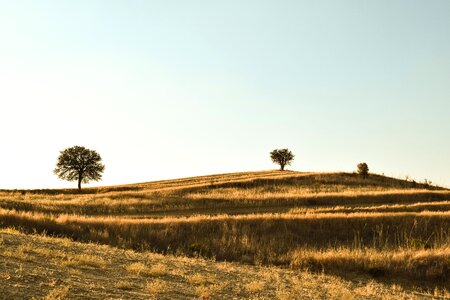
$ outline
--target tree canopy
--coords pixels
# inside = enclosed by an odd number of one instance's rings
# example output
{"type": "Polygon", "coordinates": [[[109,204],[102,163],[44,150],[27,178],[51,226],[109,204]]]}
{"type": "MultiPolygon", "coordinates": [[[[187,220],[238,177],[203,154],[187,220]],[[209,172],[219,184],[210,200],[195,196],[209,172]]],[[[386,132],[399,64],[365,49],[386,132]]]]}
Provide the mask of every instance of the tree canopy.
{"type": "Polygon", "coordinates": [[[295,156],[291,151],[285,148],[286,149],[276,149],[271,152],[270,151],[270,156],[273,162],[279,165],[280,165],[280,170],[282,170],[283,171],[286,165],[291,165],[292,162],[295,156]]]}
{"type": "Polygon", "coordinates": [[[367,178],[369,173],[369,168],[367,164],[368,163],[362,162],[357,165],[357,173],[361,175],[363,178],[367,178]]]}
{"type": "Polygon", "coordinates": [[[62,150],[58,158],[56,167],[53,173],[63,180],[72,181],[78,181],[78,189],[81,189],[81,183],[87,183],[91,181],[100,181],[102,177],[105,167],[102,163],[102,160],[100,156],[96,151],[80,146],[75,146],[62,150]]]}

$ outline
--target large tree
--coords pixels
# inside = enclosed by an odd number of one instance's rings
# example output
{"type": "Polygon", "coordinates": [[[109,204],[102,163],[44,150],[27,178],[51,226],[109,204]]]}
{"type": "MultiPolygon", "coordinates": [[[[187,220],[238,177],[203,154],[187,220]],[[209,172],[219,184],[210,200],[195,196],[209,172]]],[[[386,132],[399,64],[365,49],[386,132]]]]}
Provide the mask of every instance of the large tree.
{"type": "Polygon", "coordinates": [[[286,165],[290,165],[293,160],[295,156],[290,150],[286,149],[276,149],[271,152],[270,151],[270,156],[273,162],[279,165],[280,165],[281,172],[282,171],[283,171],[286,165]]]}
{"type": "Polygon", "coordinates": [[[80,146],[74,146],[60,151],[56,167],[54,170],[54,174],[58,176],[59,178],[70,181],[78,181],[78,189],[81,190],[81,183],[87,183],[90,181],[97,181],[101,180],[105,167],[102,163],[102,160],[100,156],[96,151],[80,146]]]}

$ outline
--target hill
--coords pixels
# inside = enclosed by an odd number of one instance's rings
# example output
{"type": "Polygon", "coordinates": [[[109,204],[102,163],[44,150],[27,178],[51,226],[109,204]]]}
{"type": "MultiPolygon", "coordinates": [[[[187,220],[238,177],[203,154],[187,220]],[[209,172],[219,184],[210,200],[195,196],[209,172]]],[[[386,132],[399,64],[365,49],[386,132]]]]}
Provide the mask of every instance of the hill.
{"type": "Polygon", "coordinates": [[[367,276],[377,281],[422,291],[442,290],[449,286],[450,264],[450,191],[439,187],[372,174],[366,179],[352,173],[306,173],[287,171],[264,171],[214,175],[118,186],[85,189],[80,193],[75,190],[50,190],[0,191],[0,226],[16,228],[25,233],[44,233],[48,235],[68,237],[76,241],[93,242],[141,252],[151,251],[167,255],[198,257],[262,266],[278,266],[295,270],[308,270],[351,279],[367,276]]]}
{"type": "Polygon", "coordinates": [[[2,287],[1,299],[229,299],[294,299],[301,295],[302,299],[344,298],[349,299],[408,299],[415,297],[426,299],[425,295],[410,293],[395,285],[388,286],[365,279],[355,283],[332,276],[295,271],[272,267],[265,267],[216,262],[207,260],[137,252],[92,244],[75,243],[67,239],[23,234],[12,230],[2,230],[0,234],[0,259],[2,266],[0,286],[2,287]]]}

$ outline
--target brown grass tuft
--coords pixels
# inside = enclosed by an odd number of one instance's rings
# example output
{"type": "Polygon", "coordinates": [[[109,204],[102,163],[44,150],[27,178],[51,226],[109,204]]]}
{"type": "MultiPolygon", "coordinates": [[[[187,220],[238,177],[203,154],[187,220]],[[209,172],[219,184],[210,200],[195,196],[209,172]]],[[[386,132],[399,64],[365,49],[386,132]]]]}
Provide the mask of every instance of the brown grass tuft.
{"type": "Polygon", "coordinates": [[[71,286],[61,286],[53,289],[45,296],[42,298],[45,300],[60,300],[65,299],[69,297],[70,287],[71,286]]]}

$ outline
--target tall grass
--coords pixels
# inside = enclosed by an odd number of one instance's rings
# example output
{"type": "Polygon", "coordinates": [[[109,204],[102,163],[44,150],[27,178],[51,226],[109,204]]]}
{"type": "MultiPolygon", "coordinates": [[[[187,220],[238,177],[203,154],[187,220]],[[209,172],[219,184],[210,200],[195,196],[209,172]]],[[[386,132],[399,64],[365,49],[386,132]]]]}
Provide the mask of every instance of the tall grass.
{"type": "Polygon", "coordinates": [[[329,249],[321,251],[305,249],[300,249],[293,251],[289,254],[290,262],[291,267],[296,268],[321,271],[324,270],[332,270],[337,273],[353,272],[357,271],[370,274],[375,277],[393,276],[412,279],[416,281],[446,285],[450,283],[449,279],[450,271],[450,247],[442,247],[442,248],[423,250],[401,249],[394,251],[381,251],[373,249],[351,249],[345,248],[329,249]]]}
{"type": "Polygon", "coordinates": [[[442,201],[450,199],[450,191],[390,178],[373,175],[367,179],[363,179],[357,175],[342,173],[316,174],[292,172],[262,172],[258,173],[243,173],[203,177],[117,187],[107,187],[87,190],[82,193],[66,190],[58,190],[18,191],[0,191],[0,208],[56,214],[103,215],[138,215],[147,214],[152,215],[165,213],[175,215],[181,214],[210,213],[248,213],[271,210],[281,212],[297,207],[373,205],[442,201]]]}
{"type": "Polygon", "coordinates": [[[134,249],[187,254],[199,254],[224,260],[240,260],[244,257],[249,257],[254,261],[265,263],[285,263],[281,257],[290,251],[299,247],[311,249],[324,249],[342,247],[353,249],[363,249],[369,247],[375,249],[414,249],[437,248],[450,244],[450,212],[398,213],[309,214],[305,215],[282,214],[276,215],[268,214],[240,216],[201,216],[185,218],[144,219],[106,218],[95,218],[65,215],[54,217],[46,215],[1,210],[0,215],[3,226],[17,226],[29,231],[45,231],[52,234],[69,236],[77,240],[94,241],[134,249]]]}
{"type": "Polygon", "coordinates": [[[294,214],[319,213],[337,213],[374,212],[411,212],[434,211],[441,211],[443,212],[450,211],[450,201],[438,201],[434,202],[423,202],[413,203],[399,204],[367,205],[367,203],[359,205],[355,205],[324,207],[300,207],[288,210],[289,212],[294,214]]]}
{"type": "Polygon", "coordinates": [[[89,189],[81,193],[67,190],[13,191],[0,191],[0,227],[18,227],[27,232],[44,232],[52,235],[67,236],[80,241],[91,241],[126,248],[187,255],[212,257],[221,260],[263,264],[279,264],[298,268],[351,270],[404,276],[416,280],[420,277],[443,280],[449,264],[436,262],[447,258],[450,244],[450,190],[374,175],[365,180],[354,174],[337,173],[319,174],[275,171],[267,172],[227,174],[115,187],[89,189]],[[415,272],[416,277],[401,272],[401,268],[415,272]]]}

